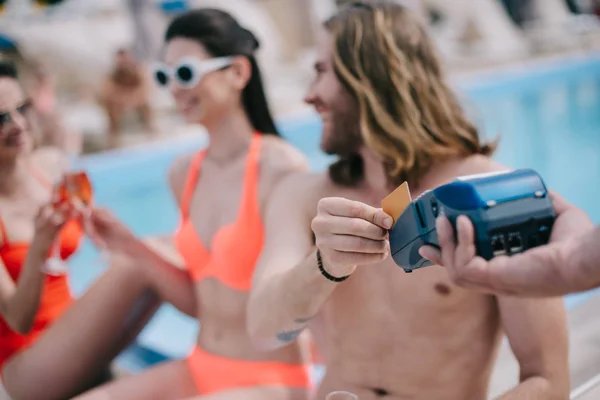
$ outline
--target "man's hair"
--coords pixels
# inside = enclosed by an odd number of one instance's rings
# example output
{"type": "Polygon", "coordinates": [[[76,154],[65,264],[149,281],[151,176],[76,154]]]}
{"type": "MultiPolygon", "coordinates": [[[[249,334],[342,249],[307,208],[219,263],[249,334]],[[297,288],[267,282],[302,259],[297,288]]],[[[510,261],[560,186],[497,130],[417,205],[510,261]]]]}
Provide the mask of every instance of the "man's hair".
{"type": "MultiPolygon", "coordinates": [[[[353,1],[324,23],[333,40],[333,67],[338,78],[357,103],[359,111],[359,129],[363,144],[371,149],[383,160],[389,182],[397,185],[405,181],[414,182],[419,180],[435,162],[477,154],[492,155],[497,143],[482,143],[476,128],[469,122],[452,91],[446,83],[439,59],[431,39],[415,17],[403,6],[386,1],[353,1]]],[[[364,178],[362,160],[358,155],[341,159],[330,167],[330,176],[334,182],[344,185],[354,185],[364,178]]]]}
{"type": "Polygon", "coordinates": [[[17,79],[18,75],[17,70],[15,66],[12,62],[4,61],[0,61],[0,78],[8,78],[17,79]]]}

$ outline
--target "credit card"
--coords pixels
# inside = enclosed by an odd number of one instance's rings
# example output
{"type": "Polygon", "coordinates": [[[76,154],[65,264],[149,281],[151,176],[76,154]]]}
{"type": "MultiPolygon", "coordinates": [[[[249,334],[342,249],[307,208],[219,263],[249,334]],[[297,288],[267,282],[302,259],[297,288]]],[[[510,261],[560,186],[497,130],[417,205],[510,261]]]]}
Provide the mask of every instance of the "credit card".
{"type": "Polygon", "coordinates": [[[383,211],[392,217],[395,222],[410,204],[412,201],[409,189],[407,182],[404,182],[397,188],[391,193],[382,200],[382,207],[383,211]]]}

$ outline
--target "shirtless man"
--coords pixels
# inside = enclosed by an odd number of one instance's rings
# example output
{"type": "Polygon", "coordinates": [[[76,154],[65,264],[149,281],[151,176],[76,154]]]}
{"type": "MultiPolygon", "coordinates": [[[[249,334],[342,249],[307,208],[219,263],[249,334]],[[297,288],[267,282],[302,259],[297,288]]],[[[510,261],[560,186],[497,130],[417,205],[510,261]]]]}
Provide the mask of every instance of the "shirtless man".
{"type": "Polygon", "coordinates": [[[305,99],[317,109],[323,121],[322,150],[341,157],[325,174],[297,174],[285,179],[273,195],[266,217],[266,242],[255,275],[248,313],[248,329],[255,345],[265,350],[289,345],[308,325],[324,358],[327,371],[318,391],[318,399],[335,390],[353,391],[361,400],[386,399],[484,400],[502,334],[506,334],[520,366],[520,382],[501,399],[562,399],[569,396],[568,343],[564,306],[561,299],[523,299],[488,295],[463,289],[453,284],[444,268],[432,266],[407,275],[390,258],[385,228],[391,227],[390,217],[377,208],[383,198],[403,181],[408,181],[414,196],[462,175],[495,171],[503,168],[489,158],[494,146],[483,144],[475,128],[469,123],[445,81],[429,37],[403,6],[386,3],[358,3],[344,9],[327,21],[319,39],[316,76],[305,99]]]}
{"type": "Polygon", "coordinates": [[[126,112],[133,111],[138,113],[145,128],[150,134],[154,135],[156,131],[154,124],[154,116],[150,107],[149,101],[150,87],[149,80],[143,68],[133,57],[129,51],[122,49],[117,52],[116,62],[115,66],[105,81],[100,95],[102,104],[105,108],[109,119],[109,147],[113,148],[118,145],[120,131],[121,131],[120,125],[126,112]]]}

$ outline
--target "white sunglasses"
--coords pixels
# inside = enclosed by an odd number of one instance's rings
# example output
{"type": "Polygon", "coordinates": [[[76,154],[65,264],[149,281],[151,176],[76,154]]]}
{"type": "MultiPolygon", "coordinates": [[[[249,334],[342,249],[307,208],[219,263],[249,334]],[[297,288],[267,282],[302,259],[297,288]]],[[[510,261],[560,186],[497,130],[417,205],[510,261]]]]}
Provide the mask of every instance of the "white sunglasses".
{"type": "Polygon", "coordinates": [[[160,87],[167,87],[169,84],[172,78],[178,86],[189,89],[195,87],[206,74],[230,66],[234,57],[221,57],[203,60],[193,57],[186,57],[178,61],[175,65],[171,66],[160,63],[155,64],[153,70],[154,79],[160,87]]]}

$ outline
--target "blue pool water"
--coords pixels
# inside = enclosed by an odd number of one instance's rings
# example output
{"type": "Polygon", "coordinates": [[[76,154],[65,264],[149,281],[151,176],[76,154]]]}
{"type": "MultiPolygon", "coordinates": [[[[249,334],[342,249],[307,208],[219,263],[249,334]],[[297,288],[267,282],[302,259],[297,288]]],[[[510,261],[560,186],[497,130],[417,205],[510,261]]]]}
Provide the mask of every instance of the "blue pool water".
{"type": "MultiPolygon", "coordinates": [[[[600,56],[545,65],[534,70],[505,72],[454,82],[470,115],[488,137],[502,136],[496,159],[512,168],[528,167],[537,170],[544,178],[549,187],[561,193],[569,200],[587,211],[595,223],[600,223],[600,210],[596,205],[600,196],[600,60],[600,56]]],[[[139,235],[153,235],[170,234],[177,226],[178,212],[169,191],[166,180],[168,166],[177,155],[193,151],[205,145],[207,139],[200,133],[197,139],[188,139],[165,145],[116,152],[83,158],[80,162],[90,173],[96,189],[98,204],[109,207],[139,235]]],[[[143,332],[134,348],[120,359],[127,367],[136,368],[163,357],[181,357],[187,353],[195,339],[197,324],[169,306],[164,306],[143,332]]],[[[320,124],[315,115],[309,115],[280,122],[281,129],[287,139],[308,155],[313,170],[322,170],[332,159],[319,151],[320,124]]],[[[92,247],[86,244],[74,261],[72,270],[75,293],[80,294],[101,272],[103,267],[94,262],[96,255],[92,247]]],[[[585,294],[566,297],[567,306],[571,307],[591,294],[585,294]]]]}

